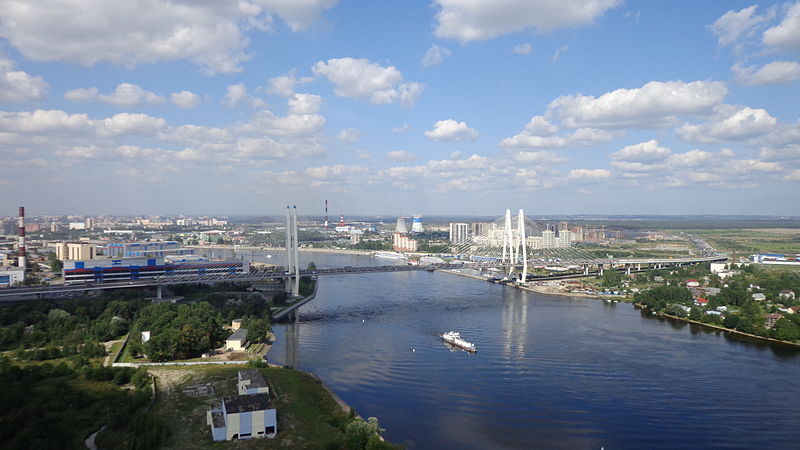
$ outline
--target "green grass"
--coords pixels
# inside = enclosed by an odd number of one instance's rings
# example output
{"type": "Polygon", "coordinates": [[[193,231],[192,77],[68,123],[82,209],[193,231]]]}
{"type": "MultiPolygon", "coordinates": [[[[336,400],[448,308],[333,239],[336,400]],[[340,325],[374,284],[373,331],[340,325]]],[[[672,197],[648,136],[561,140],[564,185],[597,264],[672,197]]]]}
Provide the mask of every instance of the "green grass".
{"type": "Polygon", "coordinates": [[[218,367],[207,366],[189,369],[181,368],[189,376],[167,392],[160,390],[158,399],[153,406],[155,412],[171,425],[171,439],[166,447],[177,449],[216,448],[278,448],[311,449],[324,448],[327,443],[338,441],[343,435],[338,426],[346,422],[348,418],[317,379],[305,373],[283,368],[269,368],[259,369],[270,386],[272,400],[278,414],[278,436],[274,439],[257,439],[232,443],[214,443],[211,439],[210,427],[206,424],[206,410],[213,405],[218,405],[222,397],[236,394],[236,379],[237,367],[218,367]],[[209,383],[215,387],[215,393],[209,396],[193,397],[182,392],[183,387],[191,385],[209,383]]]}

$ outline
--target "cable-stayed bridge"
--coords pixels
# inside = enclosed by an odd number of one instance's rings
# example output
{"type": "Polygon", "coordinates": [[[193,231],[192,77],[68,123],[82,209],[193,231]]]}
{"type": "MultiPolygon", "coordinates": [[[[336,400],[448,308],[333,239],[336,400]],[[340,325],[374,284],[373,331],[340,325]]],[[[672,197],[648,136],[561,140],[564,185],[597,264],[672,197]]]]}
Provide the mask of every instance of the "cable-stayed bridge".
{"type": "Polygon", "coordinates": [[[298,297],[300,276],[316,276],[396,272],[469,268],[477,270],[486,269],[501,269],[504,275],[519,282],[531,279],[528,269],[557,267],[569,270],[576,276],[598,275],[609,269],[623,270],[627,273],[654,268],[711,262],[725,262],[727,255],[708,252],[698,257],[664,258],[601,258],[592,253],[574,246],[569,232],[560,231],[558,236],[548,227],[526,220],[521,209],[514,220],[510,211],[494,222],[484,224],[475,232],[453,242],[447,260],[436,258],[426,262],[423,257],[416,265],[382,265],[359,267],[321,268],[311,270],[299,268],[299,246],[296,208],[287,208],[286,247],[288,265],[257,269],[242,263],[242,270],[233,270],[229,262],[205,263],[202,270],[142,273],[137,279],[88,281],[80,284],[15,287],[0,290],[0,300],[27,297],[39,297],[101,290],[155,287],[160,298],[163,287],[182,284],[235,282],[240,283],[273,280],[285,280],[286,292],[298,297]]]}

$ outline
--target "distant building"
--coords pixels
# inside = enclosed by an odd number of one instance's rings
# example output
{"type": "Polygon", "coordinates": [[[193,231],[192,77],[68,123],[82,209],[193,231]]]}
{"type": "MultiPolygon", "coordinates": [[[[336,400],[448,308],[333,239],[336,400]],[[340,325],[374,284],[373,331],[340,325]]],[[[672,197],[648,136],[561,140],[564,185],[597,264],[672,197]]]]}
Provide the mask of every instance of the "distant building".
{"type": "Polygon", "coordinates": [[[96,250],[95,245],[83,242],[77,243],[60,242],[55,244],[56,254],[57,259],[64,261],[91,260],[96,257],[96,250]]]}
{"type": "Polygon", "coordinates": [[[688,279],[686,282],[686,286],[689,287],[699,287],[699,283],[698,280],[692,279],[688,279]]]}
{"type": "Polygon", "coordinates": [[[769,329],[773,328],[776,322],[784,317],[782,314],[776,313],[771,313],[766,316],[764,325],[768,329],[769,329]]]}
{"type": "Polygon", "coordinates": [[[779,294],[779,298],[782,300],[794,300],[795,298],[795,292],[789,289],[783,289],[785,290],[781,290],[779,294]]]}
{"type": "Polygon", "coordinates": [[[150,257],[163,257],[169,255],[190,255],[194,253],[193,249],[182,248],[178,242],[172,241],[164,241],[160,242],[122,243],[116,243],[108,244],[105,249],[105,256],[113,258],[150,257]]]}
{"type": "Polygon", "coordinates": [[[248,344],[247,339],[247,330],[243,328],[238,328],[226,341],[226,349],[230,351],[243,351],[247,348],[248,344]]]}
{"type": "Polygon", "coordinates": [[[414,239],[405,234],[397,232],[393,234],[393,250],[400,252],[413,252],[417,251],[418,247],[418,242],[414,239]]]}
{"type": "Polygon", "coordinates": [[[19,284],[23,283],[25,278],[25,272],[24,268],[10,267],[0,269],[0,287],[10,287],[19,284]]]}
{"type": "Polygon", "coordinates": [[[84,222],[70,222],[68,225],[69,230],[85,230],[86,227],[84,222]]]}
{"type": "Polygon", "coordinates": [[[542,248],[552,248],[556,247],[555,232],[551,230],[542,230],[542,248]]]}
{"type": "Polygon", "coordinates": [[[118,259],[69,260],[64,261],[63,277],[66,284],[92,282],[96,283],[155,278],[169,276],[194,276],[236,274],[248,273],[250,269],[249,263],[245,261],[198,261],[169,263],[163,258],[122,258],[118,259]]]}
{"type": "Polygon", "coordinates": [[[232,319],[231,326],[232,330],[237,330],[241,328],[242,320],[243,319],[234,319],[233,321],[232,319]]]}
{"type": "Polygon", "coordinates": [[[766,298],[765,294],[761,293],[753,293],[752,296],[753,300],[758,301],[762,301],[766,300],[766,298]]]}
{"type": "Polygon", "coordinates": [[[449,226],[450,229],[449,234],[449,238],[450,242],[455,243],[465,243],[470,241],[470,224],[466,223],[450,223],[449,226]]]}

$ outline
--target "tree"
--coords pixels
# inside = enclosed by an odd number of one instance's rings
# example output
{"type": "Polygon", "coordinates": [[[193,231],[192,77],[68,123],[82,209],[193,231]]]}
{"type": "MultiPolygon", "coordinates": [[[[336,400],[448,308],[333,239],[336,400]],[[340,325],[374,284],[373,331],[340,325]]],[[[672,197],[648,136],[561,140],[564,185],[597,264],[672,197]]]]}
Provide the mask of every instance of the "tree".
{"type": "Polygon", "coordinates": [[[352,420],[345,428],[345,447],[349,450],[361,450],[366,449],[372,437],[382,434],[385,430],[378,427],[378,419],[374,417],[369,417],[366,421],[357,417],[352,420]]]}
{"type": "Polygon", "coordinates": [[[602,285],[605,287],[615,287],[619,286],[622,282],[623,276],[619,271],[615,270],[605,270],[602,277],[602,285]]]}
{"type": "Polygon", "coordinates": [[[696,307],[692,307],[689,314],[689,318],[692,320],[698,321],[701,319],[702,315],[700,309],[696,307]]]}
{"type": "Polygon", "coordinates": [[[735,329],[739,323],[740,319],[740,316],[735,314],[727,314],[723,322],[723,324],[726,328],[735,329]]]}
{"type": "Polygon", "coordinates": [[[794,341],[800,338],[800,328],[794,323],[790,320],[786,318],[780,318],[775,324],[772,331],[775,338],[778,339],[790,341],[794,341]]]}

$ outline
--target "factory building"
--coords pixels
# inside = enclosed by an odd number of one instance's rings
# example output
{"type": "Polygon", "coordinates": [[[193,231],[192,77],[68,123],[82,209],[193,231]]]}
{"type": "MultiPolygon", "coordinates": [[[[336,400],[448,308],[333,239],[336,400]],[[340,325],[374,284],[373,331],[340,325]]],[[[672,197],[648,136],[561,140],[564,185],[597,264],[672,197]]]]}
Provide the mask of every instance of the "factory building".
{"type": "Polygon", "coordinates": [[[0,287],[9,287],[17,285],[23,283],[25,278],[25,271],[23,268],[13,267],[8,267],[4,268],[0,268],[0,287]]]}
{"type": "Polygon", "coordinates": [[[65,261],[63,271],[64,282],[68,284],[75,283],[96,283],[145,279],[169,276],[199,276],[210,275],[243,274],[248,273],[250,269],[248,262],[240,261],[191,261],[183,262],[162,258],[126,258],[124,259],[100,259],[76,261],[65,261]]]}

